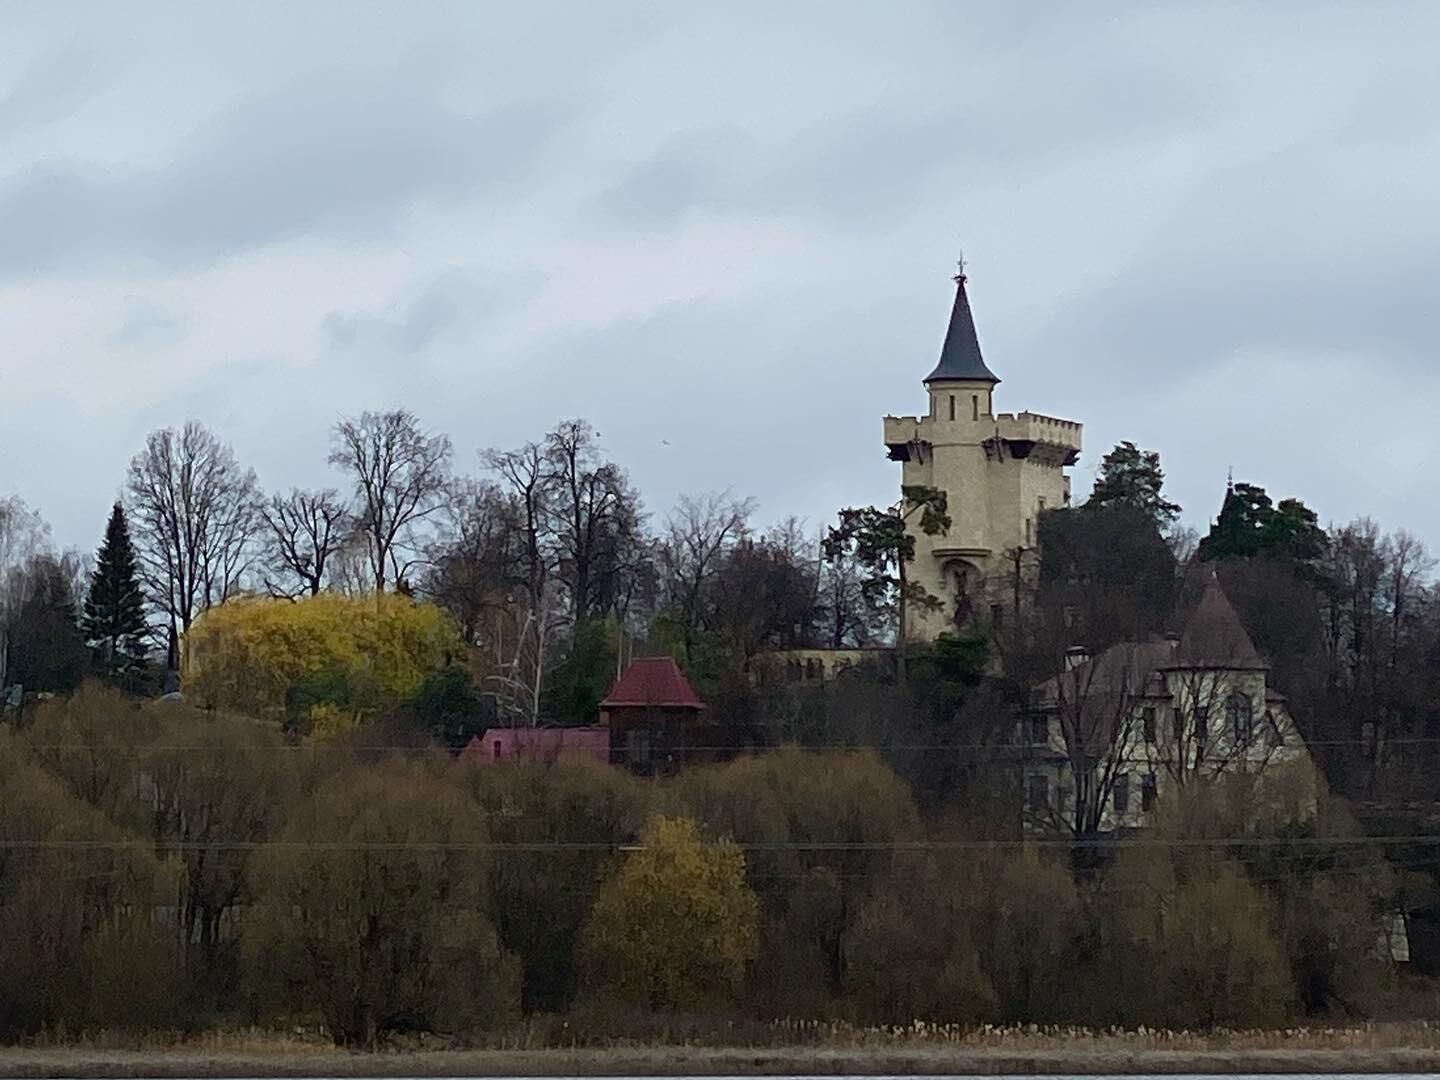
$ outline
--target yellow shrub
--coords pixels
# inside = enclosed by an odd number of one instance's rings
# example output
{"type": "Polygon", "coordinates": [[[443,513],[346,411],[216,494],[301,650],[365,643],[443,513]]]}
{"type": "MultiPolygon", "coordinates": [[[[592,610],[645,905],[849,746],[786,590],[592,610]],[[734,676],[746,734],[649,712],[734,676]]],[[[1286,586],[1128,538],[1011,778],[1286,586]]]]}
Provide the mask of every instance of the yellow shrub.
{"type": "Polygon", "coordinates": [[[410,696],[428,674],[444,667],[461,653],[458,632],[449,616],[437,607],[394,594],[353,598],[329,592],[295,601],[254,596],[239,597],[207,612],[193,625],[185,640],[185,693],[198,704],[264,715],[284,710],[286,690],[300,677],[327,670],[347,670],[366,675],[384,700],[393,701],[410,696]]]}
{"type": "Polygon", "coordinates": [[[686,1009],[737,998],[758,943],[758,903],[745,881],[745,860],[740,848],[728,839],[706,844],[694,823],[686,818],[652,817],[642,835],[642,845],[600,889],[581,942],[582,960],[595,990],[652,1010],[686,1009]]]}

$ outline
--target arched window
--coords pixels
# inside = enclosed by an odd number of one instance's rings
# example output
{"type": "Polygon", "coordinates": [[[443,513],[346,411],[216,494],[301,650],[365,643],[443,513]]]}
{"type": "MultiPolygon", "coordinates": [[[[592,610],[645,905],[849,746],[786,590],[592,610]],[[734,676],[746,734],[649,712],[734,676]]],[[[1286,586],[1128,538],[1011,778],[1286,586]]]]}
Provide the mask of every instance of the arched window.
{"type": "Polygon", "coordinates": [[[1250,745],[1253,735],[1253,708],[1250,698],[1243,693],[1235,692],[1228,697],[1226,703],[1226,721],[1235,745],[1245,747],[1250,745]]]}

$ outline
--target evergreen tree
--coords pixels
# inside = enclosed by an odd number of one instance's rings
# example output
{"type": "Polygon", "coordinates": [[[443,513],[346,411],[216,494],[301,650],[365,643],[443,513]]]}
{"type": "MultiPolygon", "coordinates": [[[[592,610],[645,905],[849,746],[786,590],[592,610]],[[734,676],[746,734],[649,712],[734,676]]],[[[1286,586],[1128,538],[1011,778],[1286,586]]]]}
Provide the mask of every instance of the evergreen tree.
{"type": "Polygon", "coordinates": [[[1088,504],[1092,507],[1128,506],[1142,511],[1162,527],[1174,522],[1182,507],[1165,499],[1162,494],[1164,478],[1158,452],[1139,450],[1133,442],[1126,441],[1119,444],[1103,458],[1088,504]]]}
{"type": "Polygon", "coordinates": [[[66,694],[75,689],[83,678],[87,667],[87,650],[76,619],[76,596],[71,567],[49,554],[34,555],[11,579],[18,600],[8,620],[8,680],[29,690],[66,694]]]}
{"type": "Polygon", "coordinates": [[[1326,546],[1327,540],[1314,512],[1297,499],[1284,499],[1277,507],[1263,488],[1245,483],[1235,483],[1229,487],[1219,516],[1199,547],[1198,556],[1203,561],[1264,556],[1287,558],[1299,563],[1308,563],[1320,557],[1326,546]]]}
{"type": "Polygon", "coordinates": [[[109,520],[104,541],[98,552],[81,624],[86,640],[99,652],[106,675],[116,676],[143,658],[142,638],[147,629],[143,594],[137,577],[135,553],[131,542],[123,506],[117,500],[109,520]]]}

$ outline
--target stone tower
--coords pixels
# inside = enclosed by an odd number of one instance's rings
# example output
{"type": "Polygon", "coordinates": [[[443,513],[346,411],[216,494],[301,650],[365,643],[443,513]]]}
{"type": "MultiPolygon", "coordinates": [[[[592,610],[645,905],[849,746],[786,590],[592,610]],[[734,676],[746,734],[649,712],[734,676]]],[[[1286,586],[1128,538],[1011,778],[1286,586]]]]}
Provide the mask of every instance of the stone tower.
{"type": "Polygon", "coordinates": [[[1029,412],[995,414],[994,395],[999,380],[982,357],[962,271],[956,278],[956,295],[939,362],[924,380],[929,400],[927,416],[886,416],[883,435],[891,459],[902,462],[902,484],[934,487],[946,492],[951,525],[947,533],[931,538],[910,522],[917,550],[908,577],[943,602],[938,612],[910,605],[903,633],[906,641],[929,641],[944,631],[1003,618],[1010,606],[1016,570],[1034,564],[1037,517],[1042,510],[1070,505],[1070,480],[1064,469],[1077,461],[1082,447],[1082,424],[1029,412]]]}

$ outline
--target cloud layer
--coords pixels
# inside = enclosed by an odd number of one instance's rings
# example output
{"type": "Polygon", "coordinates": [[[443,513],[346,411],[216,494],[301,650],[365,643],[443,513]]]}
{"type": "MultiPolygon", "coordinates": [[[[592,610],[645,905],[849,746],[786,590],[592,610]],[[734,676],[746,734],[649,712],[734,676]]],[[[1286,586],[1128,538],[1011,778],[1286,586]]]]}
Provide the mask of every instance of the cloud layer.
{"type": "Polygon", "coordinates": [[[1440,224],[1431,206],[1440,175],[1440,74],[1429,55],[1440,12],[1428,3],[1246,5],[857,3],[733,4],[721,11],[640,1],[616,5],[260,5],[233,12],[155,4],[122,15],[98,5],[81,21],[39,6],[18,10],[0,49],[0,458],[10,465],[1,484],[43,509],[61,541],[91,547],[144,432],[194,416],[215,426],[275,487],[324,480],[327,431],[339,414],[403,403],[454,437],[464,465],[480,447],[519,443],[569,415],[589,416],[661,514],[679,492],[729,487],[759,497],[764,515],[827,519],[838,505],[886,499],[897,480],[878,443],[881,414],[916,410],[944,330],[953,261],[964,249],[983,347],[1003,382],[998,403],[1086,421],[1079,491],[1105,448],[1125,438],[1159,449],[1192,525],[1213,515],[1228,469],[1341,520],[1365,513],[1440,543],[1440,511],[1413,497],[1417,478],[1440,466],[1428,429],[1440,392],[1428,318],[1440,224]]]}

